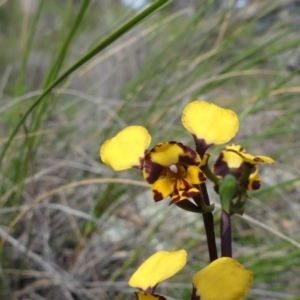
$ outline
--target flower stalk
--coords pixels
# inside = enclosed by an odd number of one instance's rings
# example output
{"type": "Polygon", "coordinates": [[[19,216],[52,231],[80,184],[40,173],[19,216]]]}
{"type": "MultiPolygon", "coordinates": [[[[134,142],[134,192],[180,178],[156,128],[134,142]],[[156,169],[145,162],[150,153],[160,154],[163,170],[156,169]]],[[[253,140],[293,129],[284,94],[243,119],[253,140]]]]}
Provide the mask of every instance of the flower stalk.
{"type": "Polygon", "coordinates": [[[232,241],[231,218],[229,214],[224,210],[222,210],[221,215],[220,230],[221,228],[221,256],[224,257],[232,257],[232,241]]]}
{"type": "MultiPolygon", "coordinates": [[[[212,212],[205,212],[207,213],[203,213],[203,219],[206,235],[208,249],[210,260],[210,262],[212,262],[218,258],[216,243],[216,240],[214,226],[214,220],[212,212]]],[[[210,201],[208,196],[207,189],[205,183],[201,184],[200,183],[200,187],[204,202],[205,206],[211,206],[210,201]]]]}

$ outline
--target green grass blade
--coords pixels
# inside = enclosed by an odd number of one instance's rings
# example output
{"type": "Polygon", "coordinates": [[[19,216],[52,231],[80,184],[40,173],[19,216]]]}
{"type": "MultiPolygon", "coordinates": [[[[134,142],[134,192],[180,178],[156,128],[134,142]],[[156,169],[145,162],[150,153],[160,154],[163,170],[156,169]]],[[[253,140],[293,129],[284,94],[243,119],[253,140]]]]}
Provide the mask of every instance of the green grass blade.
{"type": "Polygon", "coordinates": [[[46,88],[42,94],[38,97],[25,113],[14,129],[5,145],[0,157],[0,165],[2,160],[5,155],[8,148],[19,129],[28,116],[37,106],[50,91],[55,87],[61,83],[72,73],[81,66],[88,61],[94,56],[100,52],[111,44],[131,29],[161,8],[169,3],[173,0],[158,0],[152,5],[147,8],[140,13],[118,29],[113,33],[102,41],[97,45],[89,52],[80,59],[68,69],[46,88]]]}

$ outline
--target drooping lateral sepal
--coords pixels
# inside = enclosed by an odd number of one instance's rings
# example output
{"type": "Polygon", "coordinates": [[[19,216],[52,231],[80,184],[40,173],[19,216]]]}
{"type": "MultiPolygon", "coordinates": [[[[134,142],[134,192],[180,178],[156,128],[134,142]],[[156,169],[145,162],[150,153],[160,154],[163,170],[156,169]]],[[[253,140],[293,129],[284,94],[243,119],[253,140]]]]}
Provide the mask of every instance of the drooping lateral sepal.
{"type": "MultiPolygon", "coordinates": [[[[253,278],[252,272],[246,269],[237,261],[228,257],[223,257],[215,260],[206,267],[194,275],[193,279],[194,291],[195,295],[198,296],[202,300],[241,300],[248,294],[253,278]]],[[[193,299],[198,299],[194,297],[193,299]]]]}
{"type": "Polygon", "coordinates": [[[180,250],[171,252],[165,251],[159,251],[154,254],[144,261],[131,277],[128,284],[132,287],[138,288],[148,294],[148,293],[153,294],[157,284],[166,279],[173,276],[175,274],[185,266],[187,259],[187,252],[184,250],[180,250]]]}

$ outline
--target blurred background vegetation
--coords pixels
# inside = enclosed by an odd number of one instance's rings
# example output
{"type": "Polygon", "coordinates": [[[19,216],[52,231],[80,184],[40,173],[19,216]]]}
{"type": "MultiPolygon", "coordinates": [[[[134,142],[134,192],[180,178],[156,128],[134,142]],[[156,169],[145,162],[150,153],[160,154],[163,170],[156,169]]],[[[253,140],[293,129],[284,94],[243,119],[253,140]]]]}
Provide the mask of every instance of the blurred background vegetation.
{"type": "MultiPolygon", "coordinates": [[[[152,145],[169,140],[178,140],[192,146],[193,140],[181,125],[180,118],[183,107],[192,100],[201,98],[232,109],[240,116],[241,124],[239,133],[233,142],[243,144],[250,153],[267,155],[276,159],[276,166],[261,166],[262,188],[252,194],[244,217],[233,217],[234,257],[254,272],[254,285],[246,299],[300,299],[300,213],[299,196],[300,188],[299,129],[300,5],[296,0],[176,0],[143,22],[73,73],[44,99],[26,119],[2,160],[0,178],[0,299],[134,299],[133,292],[126,282],[137,265],[156,250],[186,248],[189,254],[188,264],[184,270],[159,288],[160,292],[176,299],[189,299],[192,275],[208,262],[202,218],[181,210],[175,206],[168,207],[168,201],[155,204],[138,170],[116,173],[101,163],[98,156],[100,144],[126,126],[135,124],[147,127],[152,136],[152,145]]],[[[60,74],[101,40],[135,15],[139,9],[153,1],[90,0],[79,23],[74,23],[84,4],[84,0],[29,0],[9,1],[1,0],[0,5],[0,142],[2,150],[13,130],[41,91],[60,74]],[[69,40],[69,47],[63,48],[69,40]]],[[[218,203],[216,195],[211,190],[211,200],[218,203]]],[[[216,209],[216,231],[220,227],[216,209]]]]}

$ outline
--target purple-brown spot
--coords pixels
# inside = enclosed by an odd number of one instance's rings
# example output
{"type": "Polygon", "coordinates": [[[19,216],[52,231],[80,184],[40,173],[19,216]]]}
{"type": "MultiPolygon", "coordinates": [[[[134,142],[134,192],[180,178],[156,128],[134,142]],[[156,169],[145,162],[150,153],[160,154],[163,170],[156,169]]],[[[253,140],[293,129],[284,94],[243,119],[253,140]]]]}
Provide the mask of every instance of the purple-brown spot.
{"type": "Polygon", "coordinates": [[[163,200],[164,198],[162,194],[161,192],[160,194],[160,192],[156,190],[152,190],[153,196],[154,201],[157,202],[163,200]]]}
{"type": "Polygon", "coordinates": [[[229,169],[230,170],[226,161],[224,161],[224,157],[223,153],[221,153],[215,163],[213,167],[213,171],[215,175],[223,177],[225,177],[225,175],[229,173],[229,169]]]}
{"type": "Polygon", "coordinates": [[[195,143],[196,147],[196,151],[199,155],[202,158],[204,155],[206,151],[209,147],[213,145],[214,144],[207,144],[204,139],[198,139],[194,134],[193,136],[195,143]]]}
{"type": "Polygon", "coordinates": [[[186,198],[192,198],[201,193],[198,191],[193,190],[189,190],[185,192],[181,195],[188,197],[186,198]]]}
{"type": "Polygon", "coordinates": [[[262,160],[262,159],[258,157],[254,157],[253,161],[256,162],[264,162],[264,160],[262,160]]]}
{"type": "Polygon", "coordinates": [[[180,198],[179,194],[174,194],[171,199],[171,200],[169,204],[169,206],[176,203],[180,200],[180,198]]]}
{"type": "Polygon", "coordinates": [[[152,184],[157,181],[157,180],[161,175],[165,168],[165,167],[151,161],[150,153],[148,153],[145,158],[144,161],[144,174],[146,174],[146,178],[145,178],[148,183],[152,184]]]}
{"type": "Polygon", "coordinates": [[[196,293],[197,291],[195,287],[193,285],[192,295],[191,296],[191,300],[201,300],[200,295],[199,297],[196,293]]]}
{"type": "Polygon", "coordinates": [[[234,176],[238,179],[243,174],[244,166],[242,163],[239,168],[229,168],[228,163],[224,160],[224,156],[223,153],[221,153],[218,158],[213,167],[213,171],[215,175],[220,176],[223,178],[228,174],[232,174],[234,176]]]}
{"type": "Polygon", "coordinates": [[[198,174],[198,178],[200,182],[205,182],[206,178],[204,174],[203,172],[202,174],[201,170],[198,174]]]}
{"type": "Polygon", "coordinates": [[[262,183],[258,180],[256,180],[252,182],[251,188],[252,190],[256,190],[260,188],[261,184],[262,183]]]}

